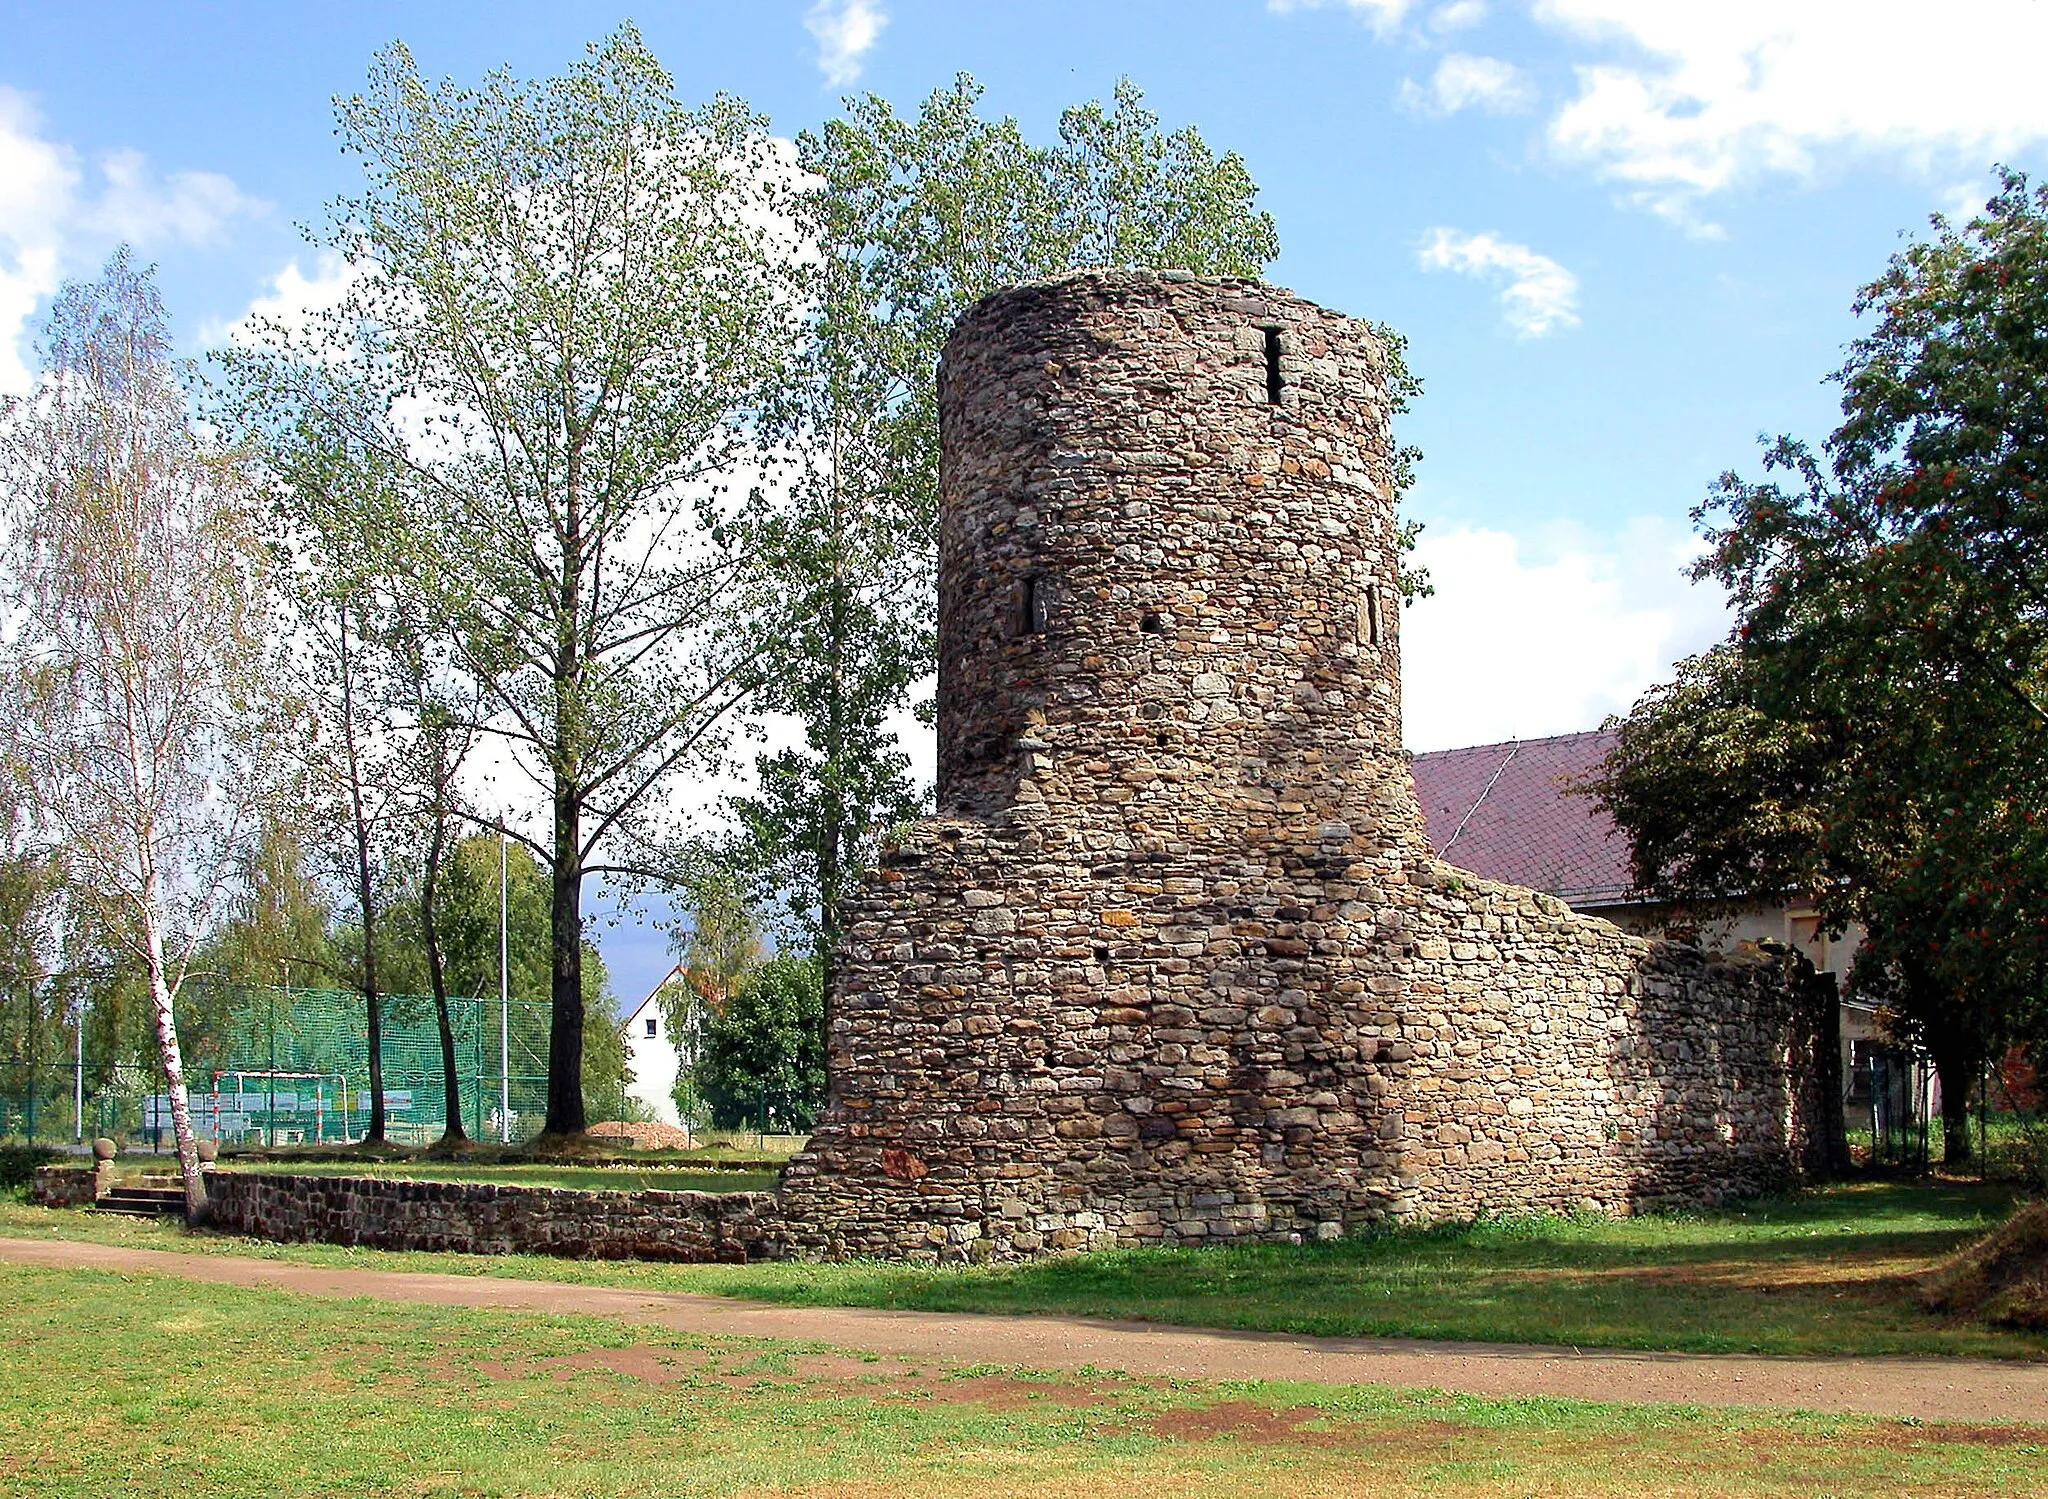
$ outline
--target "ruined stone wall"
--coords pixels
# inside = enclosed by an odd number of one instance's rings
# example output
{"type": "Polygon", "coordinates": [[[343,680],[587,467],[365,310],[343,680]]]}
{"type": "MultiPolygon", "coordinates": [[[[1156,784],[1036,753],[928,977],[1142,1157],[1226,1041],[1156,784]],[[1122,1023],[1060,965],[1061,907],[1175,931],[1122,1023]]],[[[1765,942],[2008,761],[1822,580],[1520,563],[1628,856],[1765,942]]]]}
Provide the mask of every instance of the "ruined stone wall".
{"type": "Polygon", "coordinates": [[[1400,1094],[1401,1190],[1390,1205],[1396,1216],[1446,1217],[1531,1209],[1617,1211],[1700,1204],[1772,1190],[1821,1165],[1829,1096],[1817,1058],[1833,1003],[1832,987],[1789,951],[1708,954],[1697,947],[1640,939],[1547,895],[1490,882],[1438,863],[1416,883],[1423,893],[1401,1005],[1371,1019],[1391,1019],[1400,1036],[1380,1050],[1390,1085],[1400,1094]]]}
{"type": "Polygon", "coordinates": [[[284,1242],[322,1242],[401,1250],[491,1254],[524,1253],[574,1258],[725,1262],[782,1257],[782,1236],[776,1197],[766,1192],[582,1191],[524,1186],[221,1171],[208,1176],[209,1222],[218,1229],[284,1242]]]}
{"type": "Polygon", "coordinates": [[[805,1252],[977,1255],[1222,1237],[1328,1237],[1373,1220],[1705,1198],[1783,1180],[1799,1148],[1801,1098],[1786,1062],[1806,1024],[1791,970],[1773,961],[1712,964],[1695,952],[1645,943],[1546,897],[1461,876],[1431,857],[1401,748],[1395,542],[1383,354],[1370,329],[1267,286],[1165,274],[1082,274],[999,293],[968,311],[948,344],[941,375],[939,815],[909,832],[852,904],[828,1021],[828,1104],[820,1129],[783,1178],[792,1245],[805,1252]]]}

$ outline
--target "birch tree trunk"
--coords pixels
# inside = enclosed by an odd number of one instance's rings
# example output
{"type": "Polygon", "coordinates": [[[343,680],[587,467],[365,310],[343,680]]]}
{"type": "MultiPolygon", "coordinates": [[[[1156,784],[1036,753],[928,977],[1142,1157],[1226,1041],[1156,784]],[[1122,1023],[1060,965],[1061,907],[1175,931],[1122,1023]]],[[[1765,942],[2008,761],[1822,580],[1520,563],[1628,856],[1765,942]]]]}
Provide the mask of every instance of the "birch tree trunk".
{"type": "Polygon", "coordinates": [[[152,1013],[170,1110],[188,1224],[203,1222],[209,1201],[198,1155],[180,1044],[176,1031],[174,1003],[166,972],[160,935],[154,922],[145,917],[146,939],[149,955],[149,979],[152,1013]]]}

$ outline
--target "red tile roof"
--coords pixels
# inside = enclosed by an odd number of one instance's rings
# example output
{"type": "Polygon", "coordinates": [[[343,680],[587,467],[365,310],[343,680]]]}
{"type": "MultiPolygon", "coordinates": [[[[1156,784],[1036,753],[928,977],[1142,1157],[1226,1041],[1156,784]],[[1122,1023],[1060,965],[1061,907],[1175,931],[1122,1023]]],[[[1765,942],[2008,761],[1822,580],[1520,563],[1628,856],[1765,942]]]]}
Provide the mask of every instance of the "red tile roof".
{"type": "Polygon", "coordinates": [[[1594,771],[1614,743],[1611,732],[1591,732],[1416,754],[1411,768],[1432,846],[1445,861],[1485,878],[1549,892],[1574,905],[1609,905],[1627,899],[1630,884],[1628,840],[1591,798],[1565,794],[1564,785],[1594,771]]]}

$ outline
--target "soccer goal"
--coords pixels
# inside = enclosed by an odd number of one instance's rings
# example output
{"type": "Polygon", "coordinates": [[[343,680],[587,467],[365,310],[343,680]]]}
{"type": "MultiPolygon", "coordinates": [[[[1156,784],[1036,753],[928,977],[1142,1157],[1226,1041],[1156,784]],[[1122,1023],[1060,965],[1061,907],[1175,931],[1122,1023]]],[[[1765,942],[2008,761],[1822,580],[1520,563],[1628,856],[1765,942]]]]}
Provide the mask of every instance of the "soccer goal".
{"type": "Polygon", "coordinates": [[[331,1135],[338,1144],[349,1140],[350,1101],[345,1074],[265,1070],[221,1070],[213,1072],[208,1117],[212,1137],[250,1143],[256,1135],[264,1145],[322,1143],[331,1135]]]}

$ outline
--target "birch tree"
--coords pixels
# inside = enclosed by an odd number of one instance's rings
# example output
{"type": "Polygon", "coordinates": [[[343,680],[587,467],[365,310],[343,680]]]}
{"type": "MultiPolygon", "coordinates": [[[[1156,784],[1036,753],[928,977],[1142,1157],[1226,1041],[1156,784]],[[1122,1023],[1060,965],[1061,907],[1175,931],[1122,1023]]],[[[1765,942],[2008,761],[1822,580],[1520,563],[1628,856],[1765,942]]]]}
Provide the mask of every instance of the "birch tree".
{"type": "Polygon", "coordinates": [[[264,799],[262,743],[274,720],[265,695],[266,566],[243,476],[232,457],[210,448],[193,430],[154,280],[121,251],[96,282],[66,285],[49,318],[38,391],[0,410],[0,498],[5,517],[7,768],[91,924],[122,946],[144,971],[190,1217],[205,1206],[177,1028],[177,1004],[198,944],[219,911],[264,799]]]}

